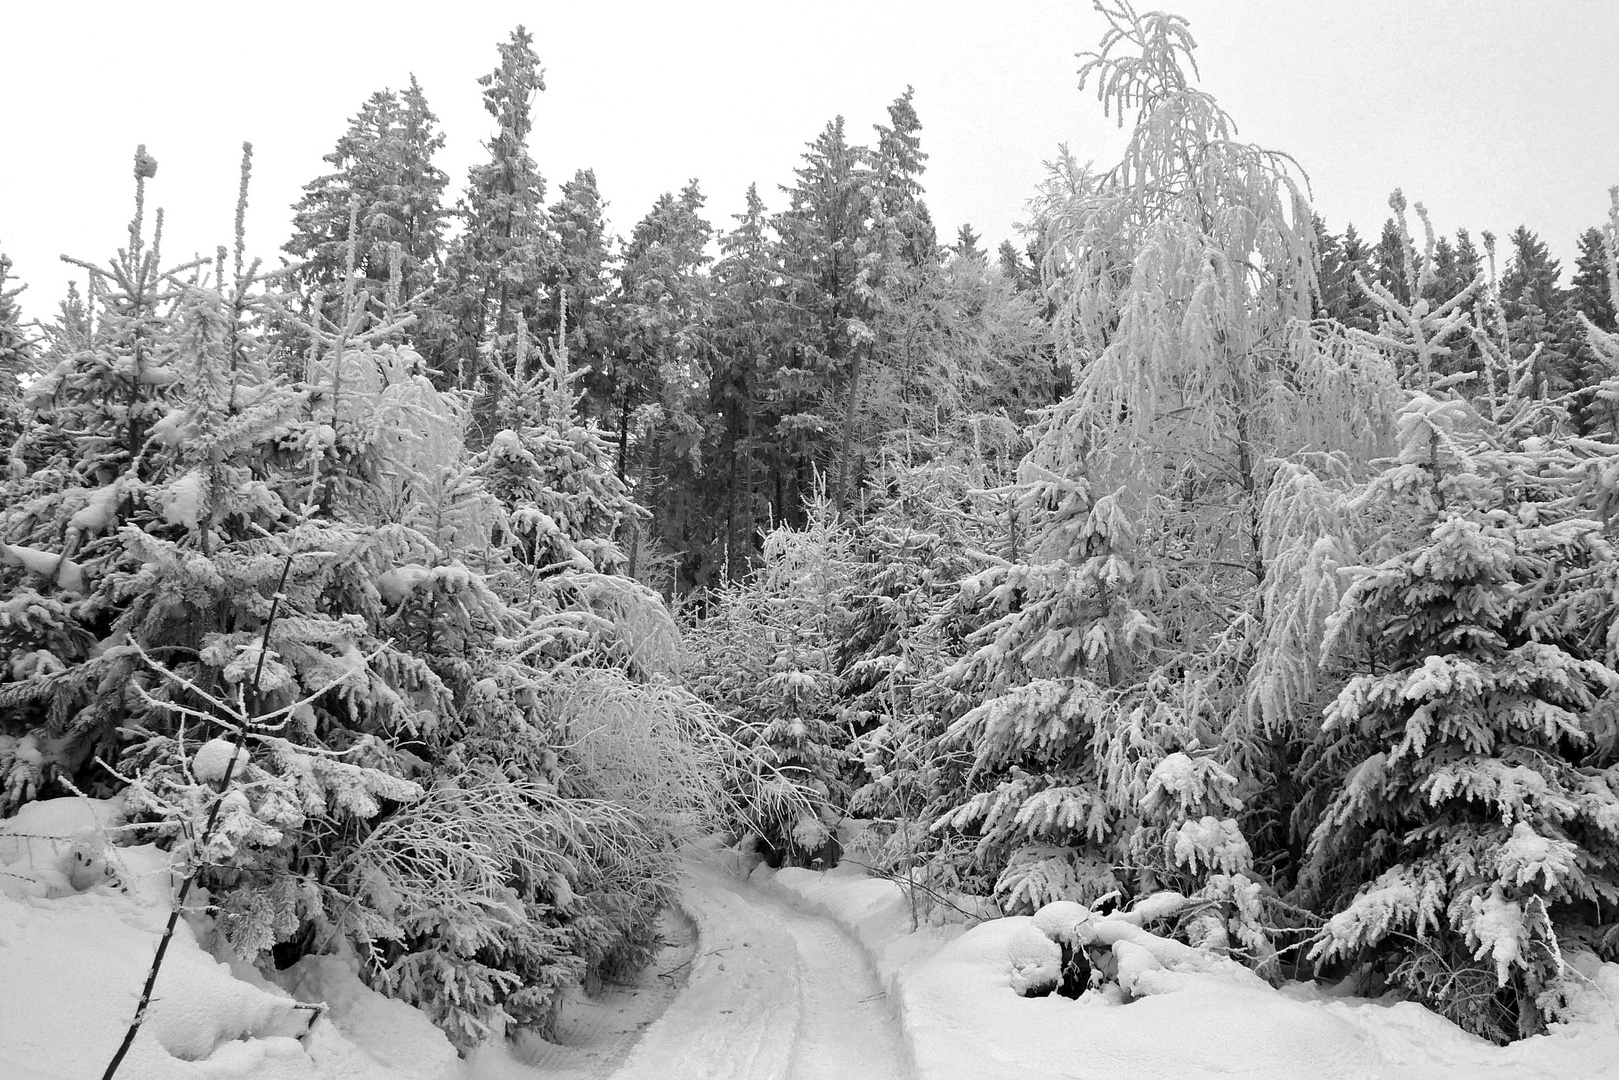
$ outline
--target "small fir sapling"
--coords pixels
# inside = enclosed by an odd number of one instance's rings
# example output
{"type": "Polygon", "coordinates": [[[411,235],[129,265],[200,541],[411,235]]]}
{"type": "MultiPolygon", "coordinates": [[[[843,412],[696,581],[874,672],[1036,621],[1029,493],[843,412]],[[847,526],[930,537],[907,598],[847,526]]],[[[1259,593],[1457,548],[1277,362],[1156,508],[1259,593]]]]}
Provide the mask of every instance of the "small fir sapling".
{"type": "MultiPolygon", "coordinates": [[[[1349,330],[1350,338],[1367,343],[1395,362],[1402,385],[1434,392],[1473,380],[1478,373],[1467,371],[1446,372],[1455,347],[1472,336],[1472,307],[1487,285],[1482,274],[1437,305],[1430,299],[1436,279],[1435,236],[1427,210],[1420,202],[1413,206],[1424,230],[1424,250],[1419,256],[1412,242],[1406,213],[1407,200],[1398,188],[1388,198],[1400,249],[1401,297],[1377,280],[1368,280],[1360,268],[1354,269],[1354,282],[1382,312],[1377,331],[1349,330]]],[[[1493,385],[1486,387],[1486,394],[1495,394],[1493,385]]]]}

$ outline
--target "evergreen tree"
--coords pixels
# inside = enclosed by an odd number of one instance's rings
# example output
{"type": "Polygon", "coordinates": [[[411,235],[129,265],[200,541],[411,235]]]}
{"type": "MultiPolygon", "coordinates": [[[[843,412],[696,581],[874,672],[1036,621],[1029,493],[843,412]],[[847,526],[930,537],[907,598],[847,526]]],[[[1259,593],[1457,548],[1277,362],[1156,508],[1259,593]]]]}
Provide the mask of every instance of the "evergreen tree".
{"type": "Polygon", "coordinates": [[[1526,394],[1544,399],[1559,397],[1580,386],[1582,378],[1575,354],[1578,350],[1577,328],[1565,309],[1564,294],[1557,283],[1561,267],[1538,236],[1520,224],[1509,237],[1513,252],[1505,271],[1500,277],[1496,293],[1506,346],[1513,359],[1528,366],[1531,381],[1523,387],[1526,394]]]}
{"type": "Polygon", "coordinates": [[[1610,258],[1602,230],[1594,227],[1581,234],[1575,273],[1570,284],[1568,303],[1571,308],[1584,316],[1600,329],[1611,331],[1616,327],[1616,310],[1610,285],[1611,275],[1610,258]]]}
{"type": "Polygon", "coordinates": [[[756,185],[749,184],[744,212],[734,216],[735,227],[719,236],[720,258],[713,268],[714,295],[710,395],[718,433],[711,460],[725,476],[721,505],[724,574],[729,581],[742,577],[757,562],[759,537],[784,514],[779,479],[786,471],[777,430],[782,414],[766,399],[766,389],[789,340],[781,294],[780,250],[770,233],[770,220],[756,185]]]}
{"type": "MultiPolygon", "coordinates": [[[[611,372],[617,383],[618,469],[648,492],[657,536],[681,556],[681,589],[695,581],[711,581],[719,563],[714,514],[718,485],[710,456],[711,285],[705,271],[712,228],[701,213],[704,198],[695,179],[678,193],[664,193],[636,226],[625,248],[616,305],[618,366],[611,372]]],[[[632,573],[638,568],[637,537],[630,537],[632,573]]]]}
{"type": "Polygon", "coordinates": [[[861,173],[864,151],[847,143],[841,116],[829,124],[809,147],[795,172],[796,184],[784,189],[790,205],[772,222],[779,239],[781,270],[790,349],[772,373],[764,394],[780,417],[777,427],[778,450],[772,480],[785,523],[803,523],[803,503],[813,487],[815,474],[829,476],[835,464],[834,438],[844,427],[835,402],[843,402],[846,415],[856,342],[861,329],[858,290],[860,243],[864,237],[867,215],[861,173]]]}
{"type": "Polygon", "coordinates": [[[958,230],[956,242],[953,246],[953,253],[958,257],[968,259],[983,261],[987,260],[987,254],[981,246],[982,237],[968,224],[963,223],[958,230]]]}
{"type": "Polygon", "coordinates": [[[1392,217],[1386,220],[1378,241],[1370,250],[1371,279],[1385,288],[1402,304],[1409,305],[1415,299],[1410,292],[1410,282],[1422,273],[1411,237],[1400,222],[1392,217]]]}
{"type": "Polygon", "coordinates": [[[488,161],[472,166],[458,212],[464,230],[450,247],[440,288],[434,300],[435,322],[428,359],[442,379],[470,389],[484,370],[509,366],[516,345],[516,322],[528,320],[530,333],[541,329],[540,314],[544,308],[545,276],[556,259],[547,225],[544,181],[527,148],[533,125],[532,111],[536,95],[545,89],[543,70],[532,48],[533,36],[519,25],[499,47],[500,65],[482,78],[484,110],[496,121],[496,133],[486,144],[488,161]]]}
{"type": "Polygon", "coordinates": [[[10,447],[20,430],[20,411],[23,380],[34,373],[37,345],[24,328],[16,299],[26,286],[7,287],[12,261],[0,252],[0,447],[10,447]]]}
{"type": "Polygon", "coordinates": [[[997,263],[1003,274],[1019,291],[1039,293],[1041,289],[1039,270],[1041,261],[1038,255],[1038,245],[1031,245],[1031,250],[1037,253],[1032,257],[1027,257],[1022,253],[1009,241],[1003,241],[997,251],[997,263]]]}
{"type": "Polygon", "coordinates": [[[890,124],[877,126],[878,141],[862,173],[862,201],[869,219],[855,247],[859,255],[853,342],[833,498],[835,507],[843,511],[852,489],[858,487],[866,448],[863,398],[871,399],[870,386],[883,371],[897,377],[900,402],[923,374],[914,340],[917,327],[934,323],[928,312],[928,298],[937,291],[939,262],[935,232],[922,195],[921,177],[926,157],[920,148],[920,123],[912,104],[913,90],[909,89],[888,107],[890,124]]]}
{"type": "Polygon", "coordinates": [[[370,321],[384,318],[390,298],[399,311],[419,311],[434,283],[443,248],[446,213],[441,203],[448,177],[431,162],[445,141],[414,75],[402,96],[390,90],[378,91],[365,102],[332,152],[323,157],[336,170],[305,185],[303,198],[294,207],[293,235],[283,248],[301,261],[293,279],[308,293],[319,291],[325,301],[322,315],[331,321],[342,306],[344,289],[359,288],[369,297],[370,321]],[[350,282],[348,260],[352,249],[356,281],[350,282]],[[351,250],[349,232],[351,220],[356,230],[351,250]]]}
{"type": "Polygon", "coordinates": [[[615,321],[612,293],[612,242],[605,216],[606,203],[600,195],[594,171],[584,168],[560,186],[560,197],[549,209],[549,221],[556,238],[557,259],[547,278],[547,289],[555,304],[540,322],[545,337],[554,339],[562,322],[566,320],[567,345],[572,367],[584,373],[584,412],[606,427],[612,426],[618,401],[611,384],[614,365],[615,321]]]}
{"type": "Polygon", "coordinates": [[[706,699],[732,717],[744,747],[738,783],[755,792],[749,800],[765,808],[750,824],[772,865],[807,865],[826,858],[834,827],[848,805],[851,768],[848,732],[840,721],[838,651],[849,626],[850,535],[822,495],[808,505],[809,524],[800,530],[779,525],[764,538],[760,570],[744,584],[722,593],[697,629],[692,680],[706,699]],[[782,788],[798,793],[789,799],[782,788]]]}
{"type": "Polygon", "coordinates": [[[1563,300],[1557,282],[1561,272],[1559,262],[1551,257],[1545,242],[1521,224],[1508,237],[1513,253],[1501,282],[1501,293],[1510,320],[1517,320],[1534,313],[1548,316],[1557,313],[1563,300]]]}
{"type": "Polygon", "coordinates": [[[1378,954],[1390,958],[1389,979],[1465,1027],[1502,1042],[1543,1029],[1564,971],[1558,939],[1619,899],[1619,849],[1606,822],[1619,808],[1610,777],[1619,765],[1611,739],[1602,739],[1593,710],[1619,676],[1584,647],[1585,628],[1556,583],[1578,580],[1608,560],[1606,546],[1566,504],[1568,465],[1550,450],[1496,450],[1489,429],[1459,401],[1417,395],[1402,413],[1399,460],[1357,497],[1357,509],[1399,524],[1384,562],[1359,567],[1329,627],[1325,652],[1359,659],[1356,672],[1329,707],[1306,774],[1333,794],[1310,839],[1302,881],[1334,914],[1311,955],[1320,960],[1378,954]]]}
{"type": "Polygon", "coordinates": [[[1371,331],[1376,327],[1376,308],[1358,282],[1356,275],[1371,276],[1371,251],[1361,239],[1353,224],[1349,224],[1341,238],[1329,231],[1318,215],[1314,221],[1319,263],[1318,276],[1319,307],[1322,314],[1350,328],[1371,331]]]}

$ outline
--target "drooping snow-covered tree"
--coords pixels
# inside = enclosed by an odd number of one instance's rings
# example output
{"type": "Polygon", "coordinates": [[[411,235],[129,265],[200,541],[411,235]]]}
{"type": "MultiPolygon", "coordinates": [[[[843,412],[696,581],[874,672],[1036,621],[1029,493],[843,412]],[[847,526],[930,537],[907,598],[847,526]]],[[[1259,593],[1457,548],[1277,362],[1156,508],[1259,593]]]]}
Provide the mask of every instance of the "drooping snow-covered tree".
{"type": "MultiPolygon", "coordinates": [[[[1296,170],[1284,155],[1238,142],[1232,119],[1194,81],[1193,42],[1184,19],[1106,2],[1109,31],[1082,69],[1108,112],[1133,125],[1123,160],[1103,173],[1060,161],[1040,199],[1045,279],[1055,301],[1059,354],[1071,370],[1075,390],[1043,417],[1023,469],[1019,511],[1029,531],[1021,558],[968,580],[991,617],[971,653],[944,676],[964,698],[957,734],[976,754],[963,802],[940,821],[990,840],[1005,894],[1016,887],[1029,903],[1070,893],[1087,898],[1114,887],[1111,864],[1136,867],[1129,889],[1206,887],[1230,906],[1235,940],[1256,935],[1237,893],[1258,879],[1247,838],[1286,813],[1260,795],[1287,773],[1314,700],[1270,696],[1276,666],[1311,667],[1273,627],[1290,617],[1266,603],[1292,594],[1272,580],[1298,568],[1277,553],[1282,520],[1269,497],[1281,463],[1309,448],[1295,465],[1319,479],[1352,475],[1386,447],[1393,390],[1389,366],[1365,348],[1316,326],[1316,224],[1296,170]],[[1188,768],[1158,768],[1176,754],[1188,768]]],[[[1285,847],[1285,826],[1270,839],[1285,847]]]]}

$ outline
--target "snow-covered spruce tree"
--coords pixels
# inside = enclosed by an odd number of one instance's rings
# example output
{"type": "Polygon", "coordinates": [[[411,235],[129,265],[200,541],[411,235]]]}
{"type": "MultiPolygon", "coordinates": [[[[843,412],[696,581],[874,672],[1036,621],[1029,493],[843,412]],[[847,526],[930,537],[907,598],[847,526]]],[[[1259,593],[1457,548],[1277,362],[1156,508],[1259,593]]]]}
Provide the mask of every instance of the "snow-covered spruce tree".
{"type": "Polygon", "coordinates": [[[6,596],[0,631],[9,663],[0,684],[6,803],[74,789],[123,793],[127,814],[150,825],[213,894],[218,926],[230,946],[249,959],[341,912],[364,912],[309,869],[364,832],[387,800],[406,800],[420,793],[396,741],[401,731],[417,732],[421,706],[446,697],[428,672],[367,625],[368,553],[357,530],[306,520],[293,509],[307,491],[302,468],[286,468],[331,445],[294,390],[274,375],[256,327],[267,313],[256,266],[241,268],[239,232],[235,282],[223,285],[225,250],[210,269],[160,273],[155,241],[148,248],[142,228],[145,183],[156,165],[142,150],[136,156],[137,210],[128,245],[107,268],[92,268],[91,293],[99,313],[94,327],[54,335],[53,367],[32,387],[24,457],[35,469],[8,483],[6,596]],[[198,832],[215,801],[223,736],[252,749],[206,843],[198,832]]]}
{"type": "Polygon", "coordinates": [[[963,579],[952,606],[990,615],[966,640],[966,654],[939,675],[933,696],[950,725],[940,738],[939,751],[964,760],[935,809],[933,829],[960,832],[974,838],[969,870],[994,883],[994,892],[1009,910],[1033,910],[1056,898],[1090,901],[1119,887],[1110,867],[1124,855],[1118,827],[1123,810],[1112,798],[1126,762],[1115,748],[1125,745],[1119,719],[1131,706],[1126,694],[1139,682],[1138,657],[1157,630],[1137,606],[1142,584],[1134,560],[1137,539],[1116,498],[1096,494],[1076,465],[1086,454],[1082,447],[1063,447],[1064,475],[1049,468],[1049,434],[1036,429],[1036,447],[1023,466],[1016,512],[1031,536],[1015,555],[963,579]]]}
{"type": "Polygon", "coordinates": [[[631,501],[625,484],[612,472],[612,452],[601,433],[580,421],[574,413],[580,395],[573,385],[585,373],[571,370],[566,345],[533,344],[521,325],[515,335],[511,374],[495,371],[492,416],[496,432],[488,448],[473,459],[472,466],[507,512],[508,545],[535,580],[561,569],[610,572],[622,569],[626,558],[611,539],[623,522],[646,514],[631,501]]]}
{"type": "Polygon", "coordinates": [[[1323,653],[1354,661],[1354,673],[1331,705],[1308,761],[1307,781],[1327,787],[1332,797],[1310,836],[1301,883],[1333,915],[1310,954],[1317,961],[1372,959],[1384,978],[1475,1033],[1501,1041],[1535,1033],[1555,1014],[1567,974],[1560,951],[1572,940],[1595,945],[1611,958],[1615,941],[1611,912],[1619,894],[1619,759],[1607,697],[1619,682],[1575,599],[1613,559],[1599,523],[1583,515],[1572,455],[1531,440],[1518,449],[1503,449],[1493,426],[1462,402],[1418,393],[1400,413],[1400,456],[1353,501],[1397,524],[1389,558],[1356,568],[1327,633],[1323,653]]]}
{"type": "MultiPolygon", "coordinates": [[[[497,357],[512,358],[518,320],[529,321],[531,330],[542,315],[545,274],[555,262],[554,239],[546,229],[545,182],[529,152],[535,97],[545,89],[543,69],[533,49],[533,37],[521,24],[499,46],[500,66],[480,79],[484,109],[495,121],[496,131],[487,142],[488,160],[471,167],[458,213],[465,230],[450,243],[419,339],[437,380],[470,390],[497,357]]],[[[475,415],[474,432],[484,435],[475,415]]]]}
{"type": "Polygon", "coordinates": [[[420,313],[441,261],[446,214],[441,201],[448,177],[431,162],[444,143],[444,137],[414,75],[403,94],[383,89],[365,101],[331,152],[322,158],[335,170],[306,184],[294,209],[293,236],[282,248],[299,260],[292,278],[310,298],[318,291],[327,318],[335,318],[343,302],[343,283],[356,275],[371,299],[368,322],[387,318],[390,293],[395,307],[420,313]],[[355,228],[352,249],[349,232],[351,217],[355,228]]]}
{"type": "Polygon", "coordinates": [[[171,328],[167,317],[179,294],[169,278],[159,273],[157,240],[148,245],[144,229],[146,180],[156,173],[156,163],[141,146],[135,156],[136,203],[128,245],[107,269],[93,268],[90,294],[99,316],[93,331],[87,322],[55,334],[43,358],[48,370],[31,385],[4,492],[0,555],[6,598],[3,632],[9,663],[0,697],[8,737],[0,749],[0,812],[52,790],[57,775],[75,775],[97,744],[111,741],[135,664],[130,656],[107,657],[111,617],[104,609],[117,610],[106,571],[126,558],[126,538],[106,535],[131,516],[133,497],[144,491],[155,470],[141,457],[152,427],[169,411],[176,371],[166,362],[171,328]]]}
{"type": "Polygon", "coordinates": [[[744,819],[740,824],[759,838],[770,861],[802,865],[826,856],[825,845],[848,804],[851,733],[840,714],[837,649],[848,631],[849,535],[823,493],[809,505],[809,522],[800,530],[781,525],[764,537],[763,565],[748,579],[716,594],[706,615],[692,627],[690,679],[700,695],[731,720],[741,752],[731,781],[744,819]]]}
{"type": "Polygon", "coordinates": [[[924,907],[933,892],[961,887],[953,851],[926,828],[930,803],[959,762],[938,752],[937,740],[946,725],[934,693],[940,671],[963,650],[958,624],[947,617],[959,580],[1006,556],[1016,525],[996,491],[1019,454],[1022,440],[1013,424],[998,417],[976,417],[975,438],[947,446],[930,445],[931,457],[911,464],[905,460],[923,449],[921,438],[888,447],[885,464],[874,472],[872,488],[864,497],[866,517],[853,525],[853,572],[848,588],[849,628],[837,652],[845,723],[858,735],[852,746],[860,764],[859,783],[850,800],[850,815],[869,821],[857,840],[859,859],[922,887],[912,889],[913,909],[924,907]]]}

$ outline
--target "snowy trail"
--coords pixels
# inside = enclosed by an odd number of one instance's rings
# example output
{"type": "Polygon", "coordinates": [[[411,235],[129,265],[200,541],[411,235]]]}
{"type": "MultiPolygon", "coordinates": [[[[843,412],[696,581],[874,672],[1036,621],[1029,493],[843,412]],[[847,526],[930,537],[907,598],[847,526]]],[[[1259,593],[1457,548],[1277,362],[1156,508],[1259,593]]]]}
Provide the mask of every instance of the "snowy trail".
{"type": "Polygon", "coordinates": [[[750,889],[763,905],[778,911],[783,926],[794,936],[804,967],[804,991],[798,1040],[788,1075],[790,1080],[885,1080],[910,1075],[894,1012],[862,953],[843,931],[824,918],[799,912],[781,901],[750,889]]]}
{"type": "Polygon", "coordinates": [[[894,1079],[911,1075],[894,1014],[859,948],[837,927],[708,865],[689,865],[682,903],[699,927],[701,942],[686,991],[643,1036],[614,1080],[828,1080],[894,1079]]]}

